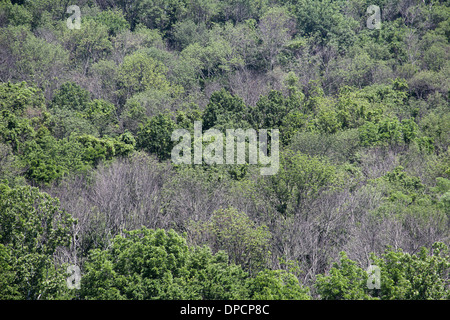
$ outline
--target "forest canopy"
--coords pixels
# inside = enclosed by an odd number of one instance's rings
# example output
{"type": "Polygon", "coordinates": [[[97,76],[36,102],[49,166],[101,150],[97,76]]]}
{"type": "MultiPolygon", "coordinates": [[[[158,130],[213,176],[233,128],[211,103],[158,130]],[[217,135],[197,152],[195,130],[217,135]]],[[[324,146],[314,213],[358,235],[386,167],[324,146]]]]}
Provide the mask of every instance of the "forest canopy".
{"type": "MultiPolygon", "coordinates": [[[[450,45],[450,2],[442,0],[95,0],[60,1],[40,0],[0,1],[0,299],[90,299],[151,300],[158,299],[257,300],[450,299],[450,45]],[[195,136],[195,122],[226,137],[227,130],[269,130],[270,140],[279,132],[279,168],[274,175],[260,175],[261,163],[211,164],[205,161],[189,164],[172,162],[175,130],[182,130],[191,138],[187,146],[208,148],[208,141],[195,136]],[[75,266],[80,271],[79,288],[68,286],[69,269],[75,266]],[[374,289],[369,267],[380,269],[379,286],[374,289]],[[369,24],[374,15],[369,6],[381,8],[379,25],[369,24]],[[80,16],[78,29],[76,12],[67,7],[77,6],[80,16]]],[[[250,137],[242,143],[250,150],[250,137]]]]}

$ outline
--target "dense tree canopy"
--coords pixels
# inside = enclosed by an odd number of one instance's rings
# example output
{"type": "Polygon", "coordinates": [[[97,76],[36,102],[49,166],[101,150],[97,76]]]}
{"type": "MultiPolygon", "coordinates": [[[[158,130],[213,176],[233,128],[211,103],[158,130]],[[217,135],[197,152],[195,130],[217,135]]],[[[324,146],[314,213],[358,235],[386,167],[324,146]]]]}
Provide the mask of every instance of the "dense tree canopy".
{"type": "Polygon", "coordinates": [[[45,0],[23,1],[0,0],[0,299],[449,299],[450,193],[450,59],[450,3],[444,0],[370,0],[81,0],[76,3],[81,13],[80,29],[67,27],[67,2],[45,0]],[[248,134],[242,141],[246,163],[213,163],[201,154],[198,163],[172,161],[176,129],[185,148],[200,149],[221,156],[217,146],[227,142],[227,131],[242,129],[248,134]],[[268,142],[259,144],[279,165],[274,175],[262,176],[263,158],[251,164],[252,130],[258,134],[267,129],[268,142]],[[78,266],[81,272],[80,290],[67,287],[67,266],[78,266]],[[381,8],[380,28],[368,28],[371,4],[381,8]],[[371,289],[369,265],[380,269],[380,289],[371,289]],[[279,131],[279,154],[273,144],[279,131]],[[194,132],[201,121],[203,132],[194,132]],[[208,131],[214,138],[203,136],[208,131]]]}

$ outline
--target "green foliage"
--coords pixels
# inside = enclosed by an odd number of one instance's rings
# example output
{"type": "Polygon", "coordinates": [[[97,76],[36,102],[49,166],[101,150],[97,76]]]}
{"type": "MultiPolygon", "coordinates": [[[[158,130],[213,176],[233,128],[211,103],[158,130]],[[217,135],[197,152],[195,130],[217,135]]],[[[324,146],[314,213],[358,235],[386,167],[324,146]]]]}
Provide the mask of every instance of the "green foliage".
{"type": "Polygon", "coordinates": [[[130,29],[130,25],[129,24],[124,17],[121,11],[117,10],[109,10],[105,11],[102,11],[94,17],[94,21],[98,22],[108,27],[108,32],[110,36],[115,36],[121,32],[130,29]]]}
{"type": "Polygon", "coordinates": [[[438,150],[445,152],[450,144],[450,114],[447,112],[440,113],[436,112],[430,112],[427,116],[422,119],[420,125],[424,134],[435,143],[431,145],[438,150]]]}
{"type": "Polygon", "coordinates": [[[19,182],[20,180],[20,174],[23,170],[23,166],[19,161],[17,157],[13,154],[11,146],[7,144],[0,143],[0,181],[7,180],[6,184],[11,183],[10,185],[14,185],[16,181],[19,182]]]}
{"type": "Polygon", "coordinates": [[[408,144],[416,138],[418,129],[418,125],[411,119],[403,119],[401,123],[403,135],[403,138],[404,142],[408,144]]]}
{"type": "Polygon", "coordinates": [[[360,146],[360,141],[358,129],[350,129],[352,130],[340,131],[332,135],[314,132],[297,132],[291,139],[289,146],[294,152],[301,152],[308,155],[318,157],[327,157],[334,162],[342,162],[355,160],[358,149],[360,146]]]}
{"type": "Polygon", "coordinates": [[[88,168],[97,166],[102,161],[107,161],[112,159],[116,156],[128,156],[133,152],[135,143],[134,138],[128,134],[125,134],[116,138],[97,138],[88,134],[80,135],[72,134],[70,137],[59,140],[55,139],[44,126],[36,134],[36,139],[26,141],[20,145],[21,159],[25,164],[26,170],[25,175],[28,179],[38,182],[49,183],[59,179],[71,172],[78,172],[87,170],[88,168]]]}
{"type": "Polygon", "coordinates": [[[183,50],[182,53],[183,58],[194,64],[192,65],[201,72],[200,75],[204,78],[219,76],[231,71],[243,64],[242,58],[235,53],[229,42],[224,39],[222,35],[218,34],[216,39],[210,40],[206,46],[196,43],[191,44],[183,50]]]}
{"type": "Polygon", "coordinates": [[[425,300],[429,300],[450,299],[448,288],[450,281],[448,277],[450,268],[450,264],[448,247],[442,243],[435,243],[431,251],[423,247],[420,250],[417,254],[411,254],[400,251],[388,250],[379,258],[371,255],[375,265],[379,266],[381,270],[381,291],[379,295],[380,299],[425,300]]]}
{"type": "Polygon", "coordinates": [[[398,166],[391,171],[386,173],[383,177],[376,180],[388,202],[379,207],[380,212],[390,212],[390,211],[399,213],[403,212],[405,216],[410,218],[412,217],[427,216],[432,219],[440,215],[438,210],[431,205],[431,200],[428,194],[426,186],[422,182],[420,178],[415,176],[409,175],[402,166],[398,166]]]}
{"type": "Polygon", "coordinates": [[[417,134],[417,124],[413,120],[409,119],[404,120],[400,123],[395,117],[394,119],[382,119],[379,123],[367,122],[359,128],[361,144],[364,146],[389,145],[393,145],[400,144],[402,141],[407,144],[414,140],[417,134]]]}
{"type": "Polygon", "coordinates": [[[268,2],[267,0],[258,1],[246,0],[228,0],[224,1],[220,1],[220,15],[222,19],[226,20],[230,20],[236,22],[240,22],[249,19],[254,19],[264,13],[267,8],[268,2]]]}
{"type": "Polygon", "coordinates": [[[439,194],[439,198],[438,203],[445,211],[447,215],[450,215],[450,180],[440,177],[439,177],[435,180],[437,180],[437,186],[432,189],[439,194]]]}
{"type": "Polygon", "coordinates": [[[105,251],[96,250],[92,252],[91,261],[85,266],[86,273],[83,277],[81,297],[85,298],[108,299],[133,298],[137,299],[162,298],[168,297],[183,292],[182,287],[179,282],[183,280],[183,276],[186,271],[184,267],[188,256],[188,249],[183,239],[172,231],[168,233],[162,230],[156,231],[144,229],[128,233],[127,237],[116,236],[111,250],[105,251]]]}
{"type": "Polygon", "coordinates": [[[89,103],[87,108],[85,111],[85,117],[90,120],[94,127],[98,129],[100,135],[111,134],[115,132],[117,128],[117,118],[116,107],[111,103],[102,99],[96,99],[89,103]]]}
{"type": "Polygon", "coordinates": [[[169,115],[160,114],[151,118],[144,124],[140,125],[140,129],[137,135],[137,147],[146,151],[157,155],[159,159],[164,160],[171,158],[171,152],[173,148],[173,143],[171,138],[172,132],[176,129],[176,125],[169,115]]]}
{"type": "Polygon", "coordinates": [[[109,138],[96,138],[90,135],[83,135],[74,138],[83,147],[82,152],[82,157],[83,161],[94,166],[98,165],[100,161],[111,160],[115,156],[127,156],[131,154],[134,149],[135,142],[133,137],[128,134],[123,135],[115,139],[109,138]]]}
{"type": "Polygon", "coordinates": [[[294,275],[283,270],[265,270],[259,272],[254,278],[249,281],[249,290],[251,299],[260,300],[310,300],[309,289],[301,286],[298,280],[294,275]]]}
{"type": "Polygon", "coordinates": [[[283,119],[280,128],[280,132],[281,140],[284,145],[288,145],[292,140],[298,132],[299,132],[307,126],[307,116],[299,111],[290,111],[283,119]]]}
{"type": "Polygon", "coordinates": [[[222,210],[218,210],[212,213],[209,221],[194,223],[192,227],[193,236],[198,243],[206,243],[216,252],[219,250],[225,250],[228,254],[232,263],[241,265],[246,270],[253,274],[265,266],[270,257],[269,246],[270,233],[265,226],[258,226],[244,213],[238,212],[234,207],[222,210]]]}
{"type": "Polygon", "coordinates": [[[90,93],[77,85],[72,83],[65,83],[59,90],[54,97],[52,103],[52,117],[49,124],[49,128],[56,137],[61,138],[68,138],[72,133],[83,134],[90,134],[95,136],[114,135],[118,130],[118,125],[116,107],[111,103],[102,99],[95,99],[91,101],[90,97],[90,93]]]}
{"type": "Polygon", "coordinates": [[[122,9],[128,22],[130,23],[132,30],[140,23],[151,29],[158,29],[163,32],[168,30],[185,12],[186,5],[186,1],[182,0],[139,0],[137,1],[121,0],[117,3],[122,9]]]}
{"type": "Polygon", "coordinates": [[[3,18],[7,20],[8,25],[16,26],[21,25],[27,25],[29,28],[31,25],[32,15],[30,11],[23,6],[16,3],[12,4],[11,0],[7,0],[0,3],[0,12],[2,12],[3,18]]]}
{"type": "Polygon", "coordinates": [[[340,259],[339,263],[334,263],[328,275],[317,275],[316,286],[318,293],[323,300],[364,300],[372,298],[367,293],[367,287],[366,285],[368,277],[367,273],[354,262],[348,258],[345,252],[340,253],[340,259]]]}
{"type": "Polygon", "coordinates": [[[333,187],[337,182],[336,168],[328,162],[317,157],[313,157],[297,152],[288,151],[280,154],[280,168],[277,174],[269,178],[268,187],[271,192],[275,195],[277,209],[281,214],[286,215],[295,214],[301,207],[303,203],[309,199],[313,199],[328,188],[333,187]]]}
{"type": "Polygon", "coordinates": [[[18,150],[20,144],[34,137],[35,133],[31,124],[31,120],[16,116],[9,111],[3,110],[0,114],[0,140],[3,142],[9,143],[14,151],[18,150]]]}
{"type": "Polygon", "coordinates": [[[265,270],[258,273],[253,279],[238,266],[228,263],[228,257],[222,250],[213,255],[208,247],[189,247],[184,238],[173,231],[155,230],[143,228],[139,230],[125,232],[125,236],[118,236],[114,239],[110,249],[102,251],[98,249],[92,251],[89,261],[85,266],[85,272],[82,278],[80,296],[84,299],[133,299],[137,300],[150,299],[162,299],[166,300],[179,299],[198,299],[221,300],[248,299],[309,299],[309,291],[301,286],[295,276],[285,271],[279,270],[265,270]]]}
{"type": "Polygon", "coordinates": [[[230,266],[228,256],[224,251],[220,251],[213,255],[207,246],[202,248],[194,248],[189,260],[190,274],[190,278],[194,280],[189,283],[199,292],[202,299],[217,300],[225,300],[248,299],[248,291],[247,287],[248,277],[244,270],[240,267],[232,264],[230,266]]]}
{"type": "Polygon", "coordinates": [[[142,52],[138,52],[132,55],[126,56],[118,72],[118,77],[119,95],[126,99],[130,97],[135,93],[144,91],[150,89],[156,89],[166,91],[170,89],[170,85],[166,78],[165,74],[167,71],[166,67],[142,52]]]}
{"type": "Polygon", "coordinates": [[[90,134],[94,136],[99,136],[99,130],[104,130],[108,128],[95,127],[93,123],[87,117],[83,116],[84,114],[80,112],[75,112],[66,108],[62,108],[56,107],[51,109],[51,116],[48,122],[48,128],[51,133],[55,138],[60,139],[69,138],[73,134],[81,135],[86,134],[90,134]]]}
{"type": "Polygon", "coordinates": [[[10,27],[3,28],[0,37],[0,44],[2,48],[2,55],[6,58],[0,67],[0,73],[4,82],[9,81],[19,82],[26,81],[35,85],[45,91],[47,97],[51,92],[52,87],[57,85],[59,74],[67,67],[69,55],[62,45],[56,42],[51,43],[40,37],[37,37],[24,26],[14,27],[10,27]]]}
{"type": "Polygon", "coordinates": [[[26,111],[32,111],[32,109],[37,109],[46,110],[44,105],[45,101],[42,92],[38,89],[34,87],[29,87],[26,82],[23,82],[15,84],[10,82],[6,83],[0,83],[0,111],[7,110],[12,112],[16,115],[20,116],[24,116],[26,111]]]}
{"type": "Polygon", "coordinates": [[[18,299],[20,295],[19,289],[17,285],[11,285],[13,282],[15,277],[15,273],[12,266],[10,264],[10,257],[9,250],[2,244],[0,244],[0,294],[1,298],[5,300],[9,300],[18,299]]]}
{"type": "Polygon", "coordinates": [[[391,183],[396,185],[396,189],[402,188],[408,191],[421,191],[425,186],[421,183],[420,178],[408,175],[404,172],[404,168],[400,166],[395,168],[392,172],[387,173],[385,177],[391,183]]]}
{"type": "Polygon", "coordinates": [[[315,284],[322,299],[344,300],[375,299],[389,300],[398,299],[424,300],[449,299],[448,288],[449,282],[448,273],[450,266],[448,247],[442,243],[434,243],[432,252],[422,246],[418,254],[411,255],[400,250],[387,249],[379,258],[376,254],[371,255],[372,264],[377,266],[381,269],[380,289],[369,289],[367,285],[368,274],[353,261],[349,259],[345,253],[341,253],[340,263],[333,266],[328,275],[319,275],[315,284]]]}
{"type": "Polygon", "coordinates": [[[340,8],[342,6],[340,1],[336,1],[326,0],[313,2],[305,0],[298,1],[286,1],[292,9],[293,13],[297,19],[298,24],[298,28],[304,35],[308,35],[315,38],[316,40],[330,42],[335,46],[337,41],[338,48],[346,47],[351,44],[351,40],[355,33],[358,23],[352,18],[341,13],[340,8]]]}
{"type": "Polygon", "coordinates": [[[0,215],[0,297],[8,299],[116,299],[308,299],[310,295],[303,285],[312,286],[317,276],[314,298],[331,299],[448,299],[448,271],[450,147],[450,122],[449,3],[444,1],[352,0],[139,0],[81,1],[81,29],[67,28],[67,2],[44,0],[22,1],[0,0],[0,215]],[[259,165],[175,165],[170,162],[173,130],[180,128],[192,133],[195,121],[201,121],[204,129],[280,129],[280,169],[275,176],[260,176],[259,165]],[[27,183],[60,197],[63,207],[80,220],[80,225],[53,229],[44,224],[53,218],[63,220],[58,206],[27,183]],[[76,260],[87,276],[82,293],[66,289],[63,261],[76,260]],[[382,267],[382,290],[367,290],[365,267],[353,261],[364,261],[373,250],[372,262],[382,267]],[[184,238],[169,231],[141,229],[122,234],[124,226],[186,230],[190,241],[206,247],[187,247],[184,238]],[[381,29],[367,29],[368,5],[377,4],[382,10],[381,29]],[[72,240],[71,248],[48,245],[56,235],[72,240]],[[349,250],[341,259],[331,270],[330,263],[341,250],[349,250]],[[4,229],[14,235],[7,243],[2,238],[4,229]],[[431,253],[419,247],[429,247],[440,240],[431,253]],[[146,153],[152,153],[155,159],[148,164],[146,153]],[[40,224],[40,212],[49,212],[40,224]],[[279,270],[280,265],[299,276],[279,270]],[[136,148],[140,156],[131,158],[136,148]]]}
{"type": "Polygon", "coordinates": [[[221,129],[238,128],[246,128],[249,126],[246,121],[248,114],[247,107],[242,99],[238,96],[234,96],[224,89],[220,91],[213,93],[207,106],[203,114],[202,121],[203,119],[203,129],[207,130],[213,127],[221,129]]]}
{"type": "Polygon", "coordinates": [[[187,47],[191,44],[196,43],[203,43],[207,31],[205,23],[198,24],[194,23],[191,19],[186,21],[179,22],[174,25],[173,32],[173,40],[177,45],[180,51],[187,47]]]}
{"type": "Polygon", "coordinates": [[[112,49],[112,44],[108,37],[108,26],[90,19],[85,19],[81,25],[81,29],[64,29],[63,40],[67,49],[71,54],[72,61],[78,64],[74,64],[85,74],[88,72],[90,65],[99,61],[107,56],[112,49]]]}
{"type": "Polygon", "coordinates": [[[56,140],[53,136],[49,135],[48,130],[44,129],[39,131],[38,136],[35,140],[27,141],[20,147],[23,154],[22,158],[26,165],[27,169],[25,174],[28,179],[38,182],[50,183],[50,182],[61,178],[72,170],[77,171],[86,169],[81,157],[81,149],[80,145],[69,140],[56,140]]]}
{"type": "Polygon", "coordinates": [[[236,266],[228,265],[227,258],[223,253],[212,255],[210,250],[205,248],[188,248],[185,239],[173,231],[143,229],[127,232],[125,236],[118,236],[114,239],[111,249],[103,251],[97,249],[91,253],[91,257],[85,268],[85,273],[82,279],[80,297],[87,299],[232,299],[240,298],[245,291],[243,283],[246,277],[245,273],[236,266]]]}
{"type": "Polygon", "coordinates": [[[0,279],[8,280],[8,286],[0,286],[0,290],[2,299],[46,299],[58,294],[59,285],[51,280],[59,270],[53,265],[52,256],[57,248],[61,246],[68,246],[71,239],[70,230],[75,220],[59,207],[59,201],[36,189],[28,186],[13,189],[0,185],[0,216],[2,223],[0,227],[0,279]]]}
{"type": "Polygon", "coordinates": [[[262,96],[257,103],[255,107],[251,109],[250,114],[251,119],[250,122],[255,128],[268,129],[273,129],[280,128],[282,122],[287,115],[296,108],[301,106],[297,104],[292,99],[284,97],[281,92],[277,91],[272,91],[266,96],[262,96]]]}
{"type": "Polygon", "coordinates": [[[55,94],[53,98],[52,103],[53,107],[58,107],[70,110],[75,111],[81,112],[88,108],[88,104],[91,100],[89,92],[80,86],[72,82],[67,82],[61,86],[55,94]]]}

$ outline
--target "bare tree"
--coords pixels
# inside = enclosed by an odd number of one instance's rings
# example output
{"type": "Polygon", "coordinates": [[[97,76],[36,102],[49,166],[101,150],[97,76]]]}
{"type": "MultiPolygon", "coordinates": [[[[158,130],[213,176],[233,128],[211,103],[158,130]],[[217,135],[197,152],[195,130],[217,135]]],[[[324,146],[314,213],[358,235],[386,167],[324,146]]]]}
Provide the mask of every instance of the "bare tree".
{"type": "Polygon", "coordinates": [[[255,106],[260,97],[263,95],[267,94],[269,90],[269,80],[267,76],[250,70],[246,68],[242,68],[244,69],[238,70],[229,76],[229,85],[232,93],[242,98],[247,105],[255,106]]]}
{"type": "Polygon", "coordinates": [[[190,220],[197,221],[206,221],[215,210],[227,207],[226,195],[227,193],[227,182],[222,180],[218,175],[210,175],[201,168],[196,169],[187,169],[180,171],[167,182],[161,195],[163,204],[162,213],[165,218],[166,224],[160,227],[173,228],[179,231],[185,231],[190,220]]]}
{"type": "Polygon", "coordinates": [[[160,214],[161,204],[161,191],[164,183],[172,172],[165,164],[161,164],[154,158],[149,157],[144,154],[137,154],[130,159],[119,159],[109,165],[100,165],[98,169],[88,175],[77,175],[63,181],[60,185],[52,187],[48,192],[60,199],[62,207],[79,221],[73,231],[73,255],[77,252],[84,256],[89,249],[107,246],[112,238],[126,229],[131,230],[145,226],[149,228],[160,228],[169,225],[164,216],[160,214]]]}
{"type": "Polygon", "coordinates": [[[272,8],[262,17],[259,23],[259,33],[260,37],[263,42],[262,47],[265,57],[269,64],[269,70],[272,70],[276,61],[276,57],[285,44],[290,40],[295,31],[295,21],[284,8],[272,8]]]}
{"type": "Polygon", "coordinates": [[[314,280],[316,274],[325,272],[329,268],[330,262],[338,253],[348,241],[351,228],[351,217],[346,206],[347,200],[350,196],[348,189],[342,191],[325,194],[313,201],[307,204],[305,208],[300,212],[285,219],[280,217],[271,227],[273,238],[273,250],[277,256],[289,261],[296,261],[299,265],[302,273],[298,275],[300,280],[304,283],[311,284],[314,280]],[[301,212],[308,211],[307,216],[301,212]]]}

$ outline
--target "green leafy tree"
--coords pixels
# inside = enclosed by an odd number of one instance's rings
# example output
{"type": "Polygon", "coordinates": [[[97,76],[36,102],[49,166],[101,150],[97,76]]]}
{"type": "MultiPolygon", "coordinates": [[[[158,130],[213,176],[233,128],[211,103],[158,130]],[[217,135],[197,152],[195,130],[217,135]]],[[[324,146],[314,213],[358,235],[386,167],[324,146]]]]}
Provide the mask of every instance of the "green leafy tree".
{"type": "Polygon", "coordinates": [[[367,284],[368,273],[355,262],[349,259],[345,253],[341,253],[340,263],[335,263],[327,275],[318,275],[316,283],[317,290],[322,299],[345,300],[374,299],[390,300],[397,299],[406,300],[449,299],[449,276],[450,264],[448,248],[444,243],[435,243],[431,251],[423,247],[420,249],[419,253],[411,255],[400,250],[387,249],[381,256],[371,254],[372,264],[380,268],[380,289],[370,289],[367,284]]]}
{"type": "Polygon", "coordinates": [[[302,286],[294,275],[284,270],[264,270],[259,272],[256,276],[249,281],[250,298],[257,300],[310,300],[309,289],[302,286]]]}
{"type": "Polygon", "coordinates": [[[36,134],[36,139],[25,142],[21,147],[22,154],[21,159],[26,163],[26,169],[25,176],[32,181],[39,183],[49,183],[62,177],[72,171],[80,171],[88,168],[83,161],[82,156],[82,149],[79,143],[65,139],[63,140],[56,140],[45,127],[40,129],[36,134]]]}
{"type": "Polygon", "coordinates": [[[216,252],[220,250],[225,250],[228,254],[232,263],[241,265],[246,270],[253,274],[262,268],[265,267],[270,257],[269,245],[270,233],[265,226],[258,226],[244,213],[238,212],[234,207],[222,210],[216,210],[211,216],[209,221],[205,222],[194,223],[192,227],[192,236],[198,244],[202,244],[206,243],[216,252]]]}
{"type": "Polygon", "coordinates": [[[153,153],[157,155],[160,160],[165,160],[170,158],[173,147],[173,143],[171,139],[172,133],[176,128],[176,125],[169,115],[160,114],[151,118],[144,124],[140,126],[140,129],[137,135],[137,148],[142,149],[150,153],[153,153]]]}
{"type": "Polygon", "coordinates": [[[450,299],[449,291],[450,279],[449,280],[450,263],[448,247],[442,243],[435,243],[431,251],[423,247],[420,250],[417,254],[410,254],[400,251],[389,250],[379,258],[371,255],[375,265],[379,266],[381,270],[381,291],[379,295],[381,299],[424,300],[450,299]]]}
{"type": "Polygon", "coordinates": [[[257,103],[255,107],[251,109],[251,124],[257,128],[268,129],[276,128],[280,128],[281,125],[284,119],[294,108],[298,110],[301,105],[293,104],[290,98],[285,98],[281,92],[272,90],[267,96],[262,96],[257,103]]]}
{"type": "Polygon", "coordinates": [[[310,299],[308,290],[300,285],[296,277],[288,272],[280,270],[275,271],[267,270],[262,271],[252,278],[238,266],[229,263],[227,254],[222,250],[213,255],[209,247],[189,247],[185,239],[172,230],[167,231],[160,229],[156,230],[144,228],[133,231],[126,231],[124,235],[119,235],[115,237],[109,249],[104,250],[96,249],[92,251],[89,260],[85,265],[81,283],[80,298],[85,299],[115,300],[120,299],[150,300],[161,299],[167,300],[180,299],[226,300],[247,299],[310,299]]]}
{"type": "Polygon", "coordinates": [[[42,38],[37,36],[23,26],[15,27],[8,26],[2,29],[2,33],[0,37],[0,45],[2,48],[2,56],[4,61],[0,67],[0,75],[4,82],[11,80],[16,82],[25,81],[32,83],[44,91],[48,98],[59,82],[62,71],[66,71],[69,60],[69,54],[62,45],[56,42],[49,42],[42,38]]]}
{"type": "Polygon", "coordinates": [[[205,23],[197,24],[191,20],[184,20],[186,21],[181,21],[174,25],[173,32],[173,36],[172,37],[177,46],[180,51],[182,50],[191,44],[196,43],[201,43],[201,44],[205,43],[208,39],[207,29],[205,23]]]}
{"type": "Polygon", "coordinates": [[[10,111],[19,116],[24,116],[26,111],[30,109],[38,109],[45,110],[45,100],[41,90],[37,88],[32,86],[28,86],[26,82],[24,81],[16,84],[9,82],[0,84],[0,110],[6,110],[10,111]]]}
{"type": "Polygon", "coordinates": [[[321,299],[326,300],[364,300],[371,299],[370,295],[367,294],[367,284],[368,274],[353,261],[348,258],[345,252],[340,253],[340,259],[339,263],[335,263],[327,275],[317,275],[316,285],[317,291],[321,299]]]}
{"type": "Polygon", "coordinates": [[[261,15],[267,8],[268,4],[267,0],[258,1],[246,0],[227,0],[220,2],[220,8],[221,10],[220,15],[222,19],[221,21],[225,20],[226,21],[240,22],[249,19],[255,19],[261,15]]]}
{"type": "Polygon", "coordinates": [[[108,26],[91,19],[85,19],[81,25],[81,29],[64,29],[63,38],[66,49],[70,52],[70,56],[75,65],[75,67],[81,71],[84,75],[87,74],[91,65],[105,58],[112,51],[112,45],[108,35],[108,26]]]}
{"type": "Polygon", "coordinates": [[[114,156],[128,156],[133,152],[135,143],[133,135],[125,134],[115,138],[97,138],[90,135],[75,136],[73,139],[82,146],[82,157],[83,161],[92,166],[97,166],[102,161],[112,160],[114,156]]]}
{"type": "Polygon", "coordinates": [[[30,120],[15,116],[10,112],[5,110],[0,113],[0,138],[2,142],[5,142],[10,144],[14,152],[17,152],[20,144],[34,137],[35,133],[30,120]]]}
{"type": "Polygon", "coordinates": [[[364,146],[383,145],[391,145],[400,144],[403,140],[408,141],[415,135],[414,130],[415,127],[410,125],[407,121],[404,125],[405,132],[402,132],[402,126],[397,118],[391,119],[386,118],[380,121],[379,123],[367,122],[359,128],[361,144],[364,146]]]}
{"type": "Polygon", "coordinates": [[[130,23],[132,30],[140,23],[151,29],[158,29],[162,32],[169,30],[175,22],[185,14],[186,1],[182,0],[140,0],[136,1],[126,0],[121,0],[117,3],[122,9],[128,22],[130,23]]]}
{"type": "Polygon", "coordinates": [[[2,13],[2,18],[7,20],[7,24],[12,26],[25,25],[31,27],[32,17],[32,13],[24,6],[17,3],[11,4],[11,0],[7,0],[0,3],[0,10],[2,13]]]}
{"type": "Polygon", "coordinates": [[[81,112],[88,108],[88,105],[91,100],[90,92],[78,85],[72,82],[67,82],[61,86],[55,94],[52,100],[52,106],[71,110],[72,111],[77,111],[81,112]]]}
{"type": "Polygon", "coordinates": [[[280,155],[280,168],[277,174],[269,178],[268,185],[269,190],[275,197],[275,203],[279,212],[284,215],[290,215],[298,211],[304,202],[313,199],[326,189],[336,186],[339,182],[335,167],[319,157],[312,157],[301,153],[288,150],[280,155]]]}
{"type": "Polygon", "coordinates": [[[87,107],[83,116],[90,120],[91,122],[99,132],[101,136],[108,134],[112,135],[114,132],[118,131],[117,114],[116,107],[111,103],[102,99],[95,99],[89,103],[87,107]]]}
{"type": "Polygon", "coordinates": [[[7,144],[0,143],[0,181],[6,180],[6,184],[11,183],[13,186],[16,180],[18,182],[21,180],[20,177],[23,170],[23,164],[20,163],[17,157],[13,154],[11,146],[7,144]]]}
{"type": "Polygon", "coordinates": [[[47,127],[53,136],[57,139],[65,139],[69,138],[73,134],[80,135],[89,134],[94,136],[99,137],[100,135],[99,131],[104,132],[110,132],[111,127],[100,127],[95,125],[96,119],[93,121],[87,117],[85,113],[79,112],[75,112],[67,108],[53,107],[51,110],[51,115],[48,120],[47,127]]]}
{"type": "Polygon", "coordinates": [[[122,236],[117,236],[113,241],[111,248],[103,251],[97,249],[92,251],[89,261],[85,266],[85,272],[82,278],[80,297],[84,299],[195,299],[239,299],[246,293],[244,284],[246,275],[239,267],[228,265],[227,256],[222,253],[213,256],[208,248],[189,248],[185,239],[173,231],[143,229],[127,232],[122,236]]]}
{"type": "Polygon", "coordinates": [[[354,37],[356,29],[359,25],[353,18],[343,14],[341,10],[344,10],[343,2],[339,1],[325,0],[313,2],[306,0],[300,0],[298,1],[286,1],[297,19],[298,29],[302,34],[313,38],[320,43],[330,43],[342,50],[352,44],[351,39],[354,37]]]}
{"type": "Polygon", "coordinates": [[[60,208],[59,201],[36,189],[28,186],[11,189],[4,185],[0,185],[0,217],[2,222],[0,226],[0,280],[9,282],[4,286],[0,286],[1,298],[6,299],[43,299],[60,296],[62,271],[55,267],[52,257],[58,247],[69,245],[71,239],[70,230],[75,221],[72,217],[60,208]]]}
{"type": "Polygon", "coordinates": [[[280,126],[280,132],[281,140],[284,145],[288,145],[293,139],[297,133],[306,128],[308,120],[308,117],[300,111],[291,111],[284,117],[280,126]]]}
{"type": "Polygon", "coordinates": [[[118,82],[119,94],[124,101],[136,93],[151,89],[156,89],[166,91],[170,90],[170,85],[165,76],[167,69],[163,64],[155,60],[142,52],[137,52],[133,54],[126,56],[118,72],[117,80],[118,82]]]}
{"type": "Polygon", "coordinates": [[[130,30],[130,25],[125,18],[122,12],[118,10],[105,10],[107,11],[102,11],[93,18],[93,20],[102,24],[108,27],[108,32],[110,36],[115,36],[121,32],[125,30],[130,30]]]}
{"type": "Polygon", "coordinates": [[[224,89],[220,91],[213,93],[207,106],[203,114],[203,129],[206,130],[213,127],[222,129],[231,128],[245,128],[249,126],[246,120],[248,117],[248,112],[247,107],[242,99],[238,96],[234,96],[224,89]]]}
{"type": "Polygon", "coordinates": [[[116,138],[97,138],[89,134],[80,135],[72,134],[69,138],[65,138],[60,140],[55,139],[44,126],[36,134],[36,139],[27,141],[21,145],[21,158],[25,163],[26,169],[25,176],[32,181],[39,183],[49,183],[59,179],[72,172],[81,172],[96,166],[103,161],[110,161],[116,156],[128,156],[133,152],[135,143],[134,138],[127,133],[116,138]]]}

